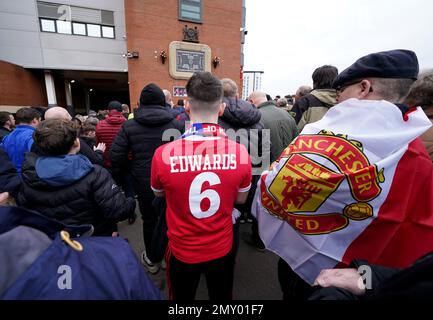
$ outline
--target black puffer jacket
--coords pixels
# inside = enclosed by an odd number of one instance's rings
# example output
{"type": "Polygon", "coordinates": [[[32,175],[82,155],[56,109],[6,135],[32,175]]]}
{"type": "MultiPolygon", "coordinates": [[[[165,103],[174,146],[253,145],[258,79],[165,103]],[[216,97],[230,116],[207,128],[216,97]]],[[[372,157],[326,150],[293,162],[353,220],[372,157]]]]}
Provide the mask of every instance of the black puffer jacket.
{"type": "Polygon", "coordinates": [[[269,142],[263,144],[262,131],[265,128],[261,122],[261,112],[254,106],[247,101],[230,98],[224,98],[224,103],[226,103],[226,108],[223,115],[219,119],[219,125],[225,129],[230,139],[242,144],[246,147],[251,156],[253,167],[261,167],[262,163],[261,154],[268,154],[270,147],[269,142]],[[232,130],[236,132],[236,136],[231,136],[234,134],[232,130]]]}
{"type": "Polygon", "coordinates": [[[115,223],[133,216],[136,204],[134,198],[126,198],[114,182],[108,171],[100,166],[91,164],[88,159],[81,155],[50,158],[38,158],[35,153],[28,153],[23,163],[22,172],[23,183],[18,198],[20,206],[37,211],[48,217],[73,225],[92,224],[95,229],[94,235],[109,236],[116,230],[115,223]],[[40,161],[46,159],[44,163],[40,161]]]}
{"type": "Polygon", "coordinates": [[[9,192],[13,197],[17,196],[21,183],[21,181],[15,168],[9,158],[8,154],[0,147],[0,193],[9,192]]]}
{"type": "Polygon", "coordinates": [[[134,111],[134,119],[128,121],[124,123],[113,143],[110,150],[110,155],[113,173],[117,180],[129,167],[136,182],[140,185],[149,187],[147,190],[150,190],[150,183],[151,163],[155,150],[161,145],[170,141],[163,141],[163,136],[164,132],[169,133],[165,130],[176,129],[169,132],[176,134],[171,140],[177,139],[181,131],[181,126],[179,122],[174,119],[174,116],[166,107],[158,105],[148,105],[140,107],[134,111]],[[132,161],[128,160],[128,154],[132,152],[132,161]]]}

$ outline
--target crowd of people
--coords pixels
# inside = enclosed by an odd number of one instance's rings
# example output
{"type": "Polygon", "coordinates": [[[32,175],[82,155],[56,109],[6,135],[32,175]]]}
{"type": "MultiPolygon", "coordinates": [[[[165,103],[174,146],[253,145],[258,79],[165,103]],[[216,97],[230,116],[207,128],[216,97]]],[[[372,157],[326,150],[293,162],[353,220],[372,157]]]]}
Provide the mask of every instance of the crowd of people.
{"type": "Polygon", "coordinates": [[[427,290],[431,294],[432,279],[427,271],[433,259],[433,212],[430,206],[433,151],[433,71],[420,74],[416,55],[410,51],[394,50],[367,55],[342,72],[330,65],[318,67],[312,74],[313,87],[301,85],[295,94],[273,98],[261,91],[252,92],[245,101],[240,98],[236,82],[227,78],[221,80],[207,72],[195,73],[186,84],[187,97],[174,104],[170,92],[152,83],[142,89],[137,107],[131,112],[128,105],[113,100],[103,112],[72,116],[60,106],[45,109],[23,108],[14,113],[0,112],[0,213],[0,255],[5,272],[0,274],[0,297],[7,299],[73,298],[78,299],[162,299],[162,295],[140,265],[126,241],[119,236],[117,223],[126,220],[134,224],[137,210],[141,215],[144,250],[141,255],[141,263],[152,275],[166,268],[169,298],[178,301],[194,301],[201,274],[205,275],[210,300],[232,300],[234,268],[240,240],[239,224],[251,221],[251,231],[244,241],[261,251],[268,249],[279,255],[278,276],[284,299],[376,299],[394,296],[419,296],[427,290]],[[374,249],[358,240],[359,250],[345,251],[351,242],[359,239],[368,222],[375,225],[379,233],[385,205],[371,202],[380,195],[371,195],[376,184],[381,191],[392,193],[393,187],[379,186],[386,181],[396,183],[398,173],[405,157],[411,157],[413,172],[406,168],[405,179],[419,185],[405,196],[386,197],[390,207],[400,207],[397,228],[406,230],[405,237],[394,246],[392,235],[374,249]],[[82,275],[74,295],[68,296],[40,270],[57,268],[56,263],[75,267],[82,275]],[[364,279],[357,268],[371,263],[375,275],[372,288],[358,286],[364,279]],[[373,147],[368,137],[377,128],[384,128],[391,141],[376,139],[373,147]],[[415,200],[425,207],[422,214],[412,215],[408,204],[415,200]],[[399,154],[396,142],[408,141],[394,166],[386,162],[399,154]],[[409,221],[424,227],[415,239],[409,221]],[[387,259],[387,255],[403,255],[405,260],[387,259]],[[409,247],[415,241],[424,243],[416,249],[409,247]],[[95,270],[82,267],[88,262],[95,270]],[[332,231],[321,230],[326,223],[332,231]],[[321,257],[333,256],[332,262],[321,257]],[[318,220],[310,220],[317,213],[318,220]]]}

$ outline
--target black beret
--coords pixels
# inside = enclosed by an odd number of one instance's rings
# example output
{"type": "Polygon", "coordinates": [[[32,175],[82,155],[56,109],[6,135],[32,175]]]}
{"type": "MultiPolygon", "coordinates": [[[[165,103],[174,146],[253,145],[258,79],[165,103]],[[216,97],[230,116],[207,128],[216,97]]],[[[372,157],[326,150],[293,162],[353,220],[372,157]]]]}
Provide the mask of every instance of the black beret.
{"type": "Polygon", "coordinates": [[[348,68],[339,74],[334,81],[333,86],[336,90],[344,86],[344,85],[352,83],[356,80],[361,80],[367,78],[387,78],[412,79],[416,80],[419,72],[419,66],[417,57],[414,52],[407,50],[391,50],[393,51],[388,51],[370,54],[361,58],[348,68]]]}

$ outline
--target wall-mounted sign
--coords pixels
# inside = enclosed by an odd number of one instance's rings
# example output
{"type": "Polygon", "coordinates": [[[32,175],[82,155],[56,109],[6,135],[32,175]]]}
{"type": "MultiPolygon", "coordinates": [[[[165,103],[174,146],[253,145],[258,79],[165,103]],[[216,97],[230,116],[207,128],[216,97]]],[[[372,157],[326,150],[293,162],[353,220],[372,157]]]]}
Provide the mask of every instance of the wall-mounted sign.
{"type": "Polygon", "coordinates": [[[204,63],[205,65],[205,52],[190,51],[182,50],[176,50],[176,72],[188,72],[205,71],[204,63]]]}
{"type": "Polygon", "coordinates": [[[173,89],[173,96],[176,97],[187,97],[187,95],[186,88],[181,86],[174,86],[173,89]]]}
{"type": "Polygon", "coordinates": [[[209,46],[203,44],[199,44],[176,41],[170,42],[169,51],[169,68],[171,77],[175,79],[188,79],[192,76],[194,72],[203,71],[211,72],[211,50],[209,46]]]}

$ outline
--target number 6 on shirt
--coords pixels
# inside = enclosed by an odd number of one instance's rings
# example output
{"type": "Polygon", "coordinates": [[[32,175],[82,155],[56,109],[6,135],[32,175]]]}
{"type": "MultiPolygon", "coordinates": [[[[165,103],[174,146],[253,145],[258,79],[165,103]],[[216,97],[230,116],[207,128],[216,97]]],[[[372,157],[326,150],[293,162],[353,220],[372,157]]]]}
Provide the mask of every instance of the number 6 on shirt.
{"type": "Polygon", "coordinates": [[[219,209],[220,205],[220,197],[218,193],[214,190],[210,189],[201,192],[203,184],[206,182],[208,182],[210,186],[221,184],[221,180],[217,174],[213,172],[205,172],[196,176],[192,182],[190,187],[189,194],[189,204],[190,210],[192,215],[198,219],[202,219],[210,217],[216,213],[219,209]],[[201,203],[205,198],[209,199],[210,204],[208,210],[204,211],[201,210],[201,203]]]}

